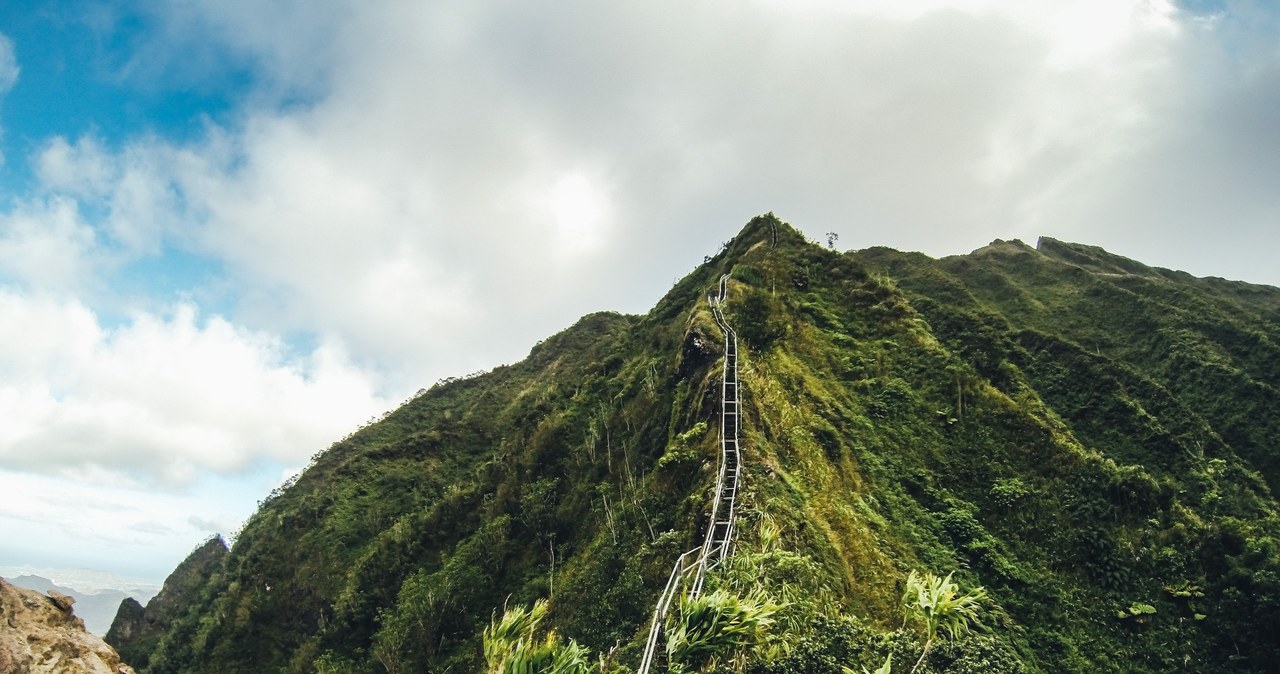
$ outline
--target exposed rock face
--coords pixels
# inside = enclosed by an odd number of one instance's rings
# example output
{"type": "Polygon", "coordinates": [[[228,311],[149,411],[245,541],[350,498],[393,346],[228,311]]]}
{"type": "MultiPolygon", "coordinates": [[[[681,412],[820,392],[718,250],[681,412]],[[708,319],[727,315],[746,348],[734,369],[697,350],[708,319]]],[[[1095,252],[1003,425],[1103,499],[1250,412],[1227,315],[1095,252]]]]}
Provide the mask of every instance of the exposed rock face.
{"type": "Polygon", "coordinates": [[[100,637],[105,635],[113,620],[122,600],[130,595],[145,603],[159,588],[148,591],[137,588],[127,591],[116,589],[84,590],[58,585],[51,580],[40,576],[25,574],[5,579],[15,586],[47,594],[51,590],[59,592],[75,599],[75,614],[85,621],[86,630],[100,637]]]}
{"type": "Polygon", "coordinates": [[[140,669],[146,667],[160,637],[188,605],[192,597],[198,594],[210,577],[221,569],[228,551],[225,541],[219,536],[214,536],[191,553],[166,579],[160,592],[148,602],[145,608],[131,597],[123,600],[105,637],[106,642],[115,648],[126,662],[140,669]]]}
{"type": "Polygon", "coordinates": [[[679,372],[681,377],[685,377],[707,366],[707,364],[719,358],[720,346],[718,339],[705,334],[701,326],[691,325],[686,334],[682,348],[679,372]]]}
{"type": "Polygon", "coordinates": [[[136,600],[130,597],[122,600],[114,620],[106,636],[107,642],[115,645],[125,643],[129,643],[142,633],[145,628],[145,608],[136,600]]]}
{"type": "Polygon", "coordinates": [[[85,631],[84,622],[71,611],[74,599],[58,593],[48,596],[17,587],[0,578],[0,652],[0,672],[7,674],[133,674],[133,669],[122,663],[118,654],[101,639],[85,631]]]}

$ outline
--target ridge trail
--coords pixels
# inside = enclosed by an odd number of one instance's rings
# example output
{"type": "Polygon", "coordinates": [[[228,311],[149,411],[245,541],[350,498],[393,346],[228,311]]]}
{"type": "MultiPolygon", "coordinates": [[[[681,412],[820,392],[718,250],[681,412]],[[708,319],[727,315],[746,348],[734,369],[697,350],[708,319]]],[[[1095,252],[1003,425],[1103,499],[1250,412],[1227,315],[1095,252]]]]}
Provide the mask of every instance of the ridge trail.
{"type": "Polygon", "coordinates": [[[735,527],[736,497],[741,476],[739,392],[736,333],[728,323],[720,308],[726,297],[729,273],[719,278],[718,293],[708,296],[714,320],[725,336],[721,405],[721,451],[719,457],[719,468],[708,528],[702,545],[684,553],[677,559],[667,583],[658,599],[638,674],[648,674],[653,664],[657,645],[667,615],[679,592],[680,583],[687,574],[694,571],[694,578],[688,589],[689,598],[697,598],[703,590],[707,571],[725,559],[730,551],[735,527]]]}

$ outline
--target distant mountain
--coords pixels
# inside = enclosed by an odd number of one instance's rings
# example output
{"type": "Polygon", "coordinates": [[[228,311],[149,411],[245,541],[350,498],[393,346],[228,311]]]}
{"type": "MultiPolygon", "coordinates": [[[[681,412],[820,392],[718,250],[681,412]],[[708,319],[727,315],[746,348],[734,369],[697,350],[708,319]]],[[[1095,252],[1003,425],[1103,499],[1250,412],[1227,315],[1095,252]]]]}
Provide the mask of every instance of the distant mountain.
{"type": "Polygon", "coordinates": [[[53,590],[76,599],[73,612],[84,621],[86,629],[91,633],[101,637],[106,634],[122,600],[132,598],[146,602],[152,593],[106,589],[90,592],[57,585],[51,580],[40,576],[25,574],[7,579],[15,586],[43,593],[53,590]]]}
{"type": "Polygon", "coordinates": [[[719,471],[725,339],[707,299],[727,273],[723,314],[736,333],[742,466],[733,554],[706,576],[707,595],[676,600],[659,643],[662,670],[839,674],[843,671],[944,672],[1274,672],[1280,657],[1280,289],[1153,268],[1091,246],[1055,241],[998,241],[970,254],[939,259],[881,248],[842,253],[811,243],[770,214],[755,219],[642,316],[596,313],[536,345],[522,362],[438,384],[321,453],[295,482],[268,495],[227,554],[188,578],[154,640],[135,657],[146,673],[254,671],[329,672],[473,672],[485,669],[484,630],[507,609],[547,599],[541,624],[511,619],[489,633],[489,658],[516,653],[578,673],[602,657],[605,672],[632,671],[640,661],[655,604],[677,559],[704,539],[719,471]]]}
{"type": "Polygon", "coordinates": [[[51,579],[56,583],[83,593],[98,593],[104,590],[118,590],[137,597],[149,598],[161,589],[159,583],[126,576],[107,571],[83,568],[39,567],[28,565],[0,567],[0,576],[11,578],[27,575],[51,579]]]}

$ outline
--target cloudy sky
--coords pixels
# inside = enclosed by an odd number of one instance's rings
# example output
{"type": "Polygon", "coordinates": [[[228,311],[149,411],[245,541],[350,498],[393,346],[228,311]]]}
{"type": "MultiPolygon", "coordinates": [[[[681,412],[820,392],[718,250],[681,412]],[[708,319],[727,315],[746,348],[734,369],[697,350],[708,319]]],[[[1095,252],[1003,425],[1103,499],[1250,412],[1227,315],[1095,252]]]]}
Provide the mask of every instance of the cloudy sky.
{"type": "Polygon", "coordinates": [[[181,2],[60,0],[0,5],[0,567],[88,567],[157,581],[207,535],[233,531],[263,495],[317,451],[436,380],[523,358],[532,344],[595,309],[641,312],[753,216],[771,210],[817,239],[837,231],[842,249],[884,245],[941,255],[963,253],[1000,238],[1049,236],[1095,244],[1152,264],[1275,285],[1280,278],[1280,19],[1273,3],[1151,0],[812,0],[589,2],[367,2],[332,0],[192,0],[181,2]]]}

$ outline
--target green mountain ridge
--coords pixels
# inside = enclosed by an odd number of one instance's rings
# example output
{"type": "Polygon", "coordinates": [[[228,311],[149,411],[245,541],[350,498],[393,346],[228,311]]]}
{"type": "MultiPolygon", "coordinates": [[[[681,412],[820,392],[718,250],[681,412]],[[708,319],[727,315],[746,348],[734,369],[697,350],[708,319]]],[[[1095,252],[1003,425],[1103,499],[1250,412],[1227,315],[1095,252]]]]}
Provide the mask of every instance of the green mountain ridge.
{"type": "Polygon", "coordinates": [[[123,659],[137,668],[145,668],[160,638],[174,621],[188,609],[187,603],[201,591],[209,578],[223,569],[228,549],[221,536],[213,536],[190,553],[166,579],[160,591],[148,600],[145,607],[132,597],[121,601],[114,618],[104,636],[104,640],[118,651],[123,659]]]}
{"type": "Polygon", "coordinates": [[[766,644],[706,666],[754,672],[836,672],[876,668],[892,654],[892,672],[918,672],[1271,671],[1280,660],[1280,520],[1275,494],[1280,474],[1280,289],[1157,269],[1092,247],[1042,237],[1035,246],[1001,240],[970,254],[939,259],[881,248],[841,253],[822,248],[770,214],[756,218],[643,316],[595,313],[535,346],[523,362],[437,385],[316,456],[295,482],[267,498],[203,582],[188,583],[152,644],[118,643],[150,672],[466,672],[483,670],[481,632],[503,608],[549,598],[546,626],[601,655],[609,672],[635,668],[654,602],[678,554],[702,542],[716,471],[721,336],[706,301],[721,274],[731,274],[723,310],[740,337],[743,474],[735,555],[709,581],[715,589],[770,597],[780,608],[766,644]],[[903,611],[903,587],[913,569],[952,576],[964,588],[985,587],[984,630],[963,631],[931,648],[903,611]]]}

